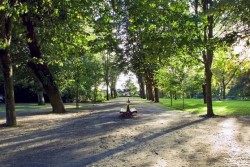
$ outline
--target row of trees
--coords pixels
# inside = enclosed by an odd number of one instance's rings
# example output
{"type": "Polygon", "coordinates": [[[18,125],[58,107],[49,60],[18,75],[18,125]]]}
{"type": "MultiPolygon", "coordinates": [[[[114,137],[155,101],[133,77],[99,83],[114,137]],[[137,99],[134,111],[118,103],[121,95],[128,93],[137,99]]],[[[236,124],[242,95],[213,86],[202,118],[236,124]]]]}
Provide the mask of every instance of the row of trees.
{"type": "MultiPolygon", "coordinates": [[[[146,94],[148,99],[157,102],[159,101],[158,93],[160,88],[169,91],[171,95],[179,89],[182,93],[187,89],[197,89],[196,84],[199,84],[199,89],[204,85],[205,102],[207,103],[207,116],[214,116],[212,105],[212,85],[216,85],[221,93],[223,98],[225,98],[226,87],[233,81],[237,74],[246,72],[249,68],[249,58],[231,53],[234,46],[240,43],[244,43],[245,47],[248,47],[249,35],[249,17],[248,19],[249,4],[246,0],[228,1],[199,0],[187,1],[183,0],[179,1],[146,1],[123,1],[121,0],[114,3],[116,7],[114,11],[121,17],[120,29],[123,38],[122,43],[124,48],[124,52],[132,70],[137,76],[141,91],[146,83],[146,94]],[[193,86],[187,78],[195,80],[193,86]],[[215,80],[211,79],[214,73],[215,80]]],[[[144,97],[143,92],[140,96],[144,97]]]]}
{"type": "Polygon", "coordinates": [[[0,50],[1,66],[3,71],[6,111],[6,124],[10,126],[16,125],[14,89],[13,85],[20,82],[25,84],[33,82],[37,87],[36,91],[40,100],[41,104],[44,103],[43,96],[43,91],[47,95],[52,106],[54,113],[64,113],[65,111],[60,92],[75,97],[77,106],[82,96],[86,99],[98,100],[98,87],[101,81],[104,79],[109,87],[111,84],[111,89],[115,90],[116,80],[120,70],[116,65],[114,54],[116,43],[112,36],[103,30],[99,29],[100,24],[97,19],[102,16],[97,14],[97,11],[101,12],[106,8],[104,3],[96,1],[89,2],[87,1],[82,2],[76,1],[52,1],[48,0],[42,1],[20,0],[4,0],[0,2],[0,50]],[[108,60],[104,60],[105,56],[109,56],[108,60]]]}
{"type": "MultiPolygon", "coordinates": [[[[212,74],[217,75],[216,83],[221,90],[225,92],[226,87],[239,72],[236,64],[243,66],[247,59],[229,53],[232,46],[239,41],[247,42],[249,38],[249,19],[248,15],[250,7],[248,0],[221,0],[217,1],[211,0],[193,0],[189,1],[183,0],[166,0],[162,1],[154,0],[109,0],[101,1],[97,0],[89,1],[31,0],[2,0],[0,4],[0,54],[3,73],[6,101],[6,125],[16,125],[14,93],[13,89],[14,81],[33,82],[37,85],[37,91],[42,102],[43,90],[47,95],[56,114],[65,112],[60,92],[65,92],[69,95],[73,94],[78,104],[82,95],[95,101],[97,100],[99,84],[104,81],[107,87],[106,97],[108,101],[110,94],[114,98],[117,94],[115,86],[120,72],[124,70],[135,72],[140,86],[140,97],[159,102],[159,88],[164,89],[169,92],[186,89],[190,82],[186,79],[192,75],[198,79],[196,84],[205,83],[205,90],[208,116],[213,116],[212,101],[212,74]],[[216,67],[224,67],[229,58],[232,63],[227,69],[212,68],[213,60],[216,67]],[[13,68],[16,75],[13,76],[13,68]],[[204,74],[200,73],[202,69],[204,74]]],[[[194,88],[191,84],[189,89],[194,88]]]]}

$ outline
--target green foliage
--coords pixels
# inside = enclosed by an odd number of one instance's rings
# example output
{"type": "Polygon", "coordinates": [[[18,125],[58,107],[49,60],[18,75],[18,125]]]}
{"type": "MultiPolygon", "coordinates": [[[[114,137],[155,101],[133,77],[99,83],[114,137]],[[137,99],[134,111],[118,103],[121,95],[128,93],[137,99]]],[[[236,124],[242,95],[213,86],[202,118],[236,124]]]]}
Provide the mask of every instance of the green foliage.
{"type": "Polygon", "coordinates": [[[201,71],[201,67],[194,61],[187,56],[183,55],[179,55],[178,57],[176,56],[172,56],[172,57],[168,59],[168,64],[166,64],[159,69],[155,74],[155,78],[160,89],[165,91],[165,93],[174,92],[181,94],[185,91],[186,96],[193,97],[198,93],[201,92],[201,85],[204,83],[201,71]]]}
{"type": "MultiPolygon", "coordinates": [[[[245,100],[249,100],[250,98],[250,70],[248,70],[248,71],[244,73],[237,78],[237,82],[236,80],[235,83],[231,88],[228,94],[229,97],[237,99],[245,100]]],[[[249,63],[248,64],[249,66],[249,63]]]]}
{"type": "Polygon", "coordinates": [[[126,80],[123,86],[124,88],[125,89],[129,91],[131,96],[133,96],[137,95],[137,88],[133,82],[131,78],[127,79],[129,80],[126,80]]]}
{"type": "Polygon", "coordinates": [[[235,54],[231,51],[228,49],[218,49],[214,56],[214,62],[212,72],[213,70],[214,78],[214,86],[217,91],[216,96],[224,99],[229,90],[228,91],[228,86],[233,86],[237,78],[240,76],[249,69],[248,64],[249,64],[249,60],[247,59],[247,55],[241,55],[235,54]]]}

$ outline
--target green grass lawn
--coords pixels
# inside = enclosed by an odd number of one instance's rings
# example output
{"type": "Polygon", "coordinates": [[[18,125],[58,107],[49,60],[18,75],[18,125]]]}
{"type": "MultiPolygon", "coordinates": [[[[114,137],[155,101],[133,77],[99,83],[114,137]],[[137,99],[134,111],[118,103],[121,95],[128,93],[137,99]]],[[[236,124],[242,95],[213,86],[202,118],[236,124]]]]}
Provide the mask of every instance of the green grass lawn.
{"type": "MultiPolygon", "coordinates": [[[[250,101],[244,101],[230,100],[227,100],[223,101],[213,101],[213,110],[216,115],[250,115],[250,101]]],[[[203,103],[203,99],[185,99],[184,102],[184,111],[186,111],[197,114],[206,114],[206,104],[203,103]]],[[[171,108],[178,109],[182,110],[183,105],[181,104],[183,103],[182,99],[173,100],[173,104],[174,105],[170,106],[171,102],[170,99],[160,99],[160,104],[164,106],[165,107],[171,108]]]]}
{"type": "MultiPolygon", "coordinates": [[[[16,112],[17,111],[25,110],[40,109],[51,108],[51,105],[50,104],[42,105],[38,105],[34,103],[19,103],[15,104],[16,109],[15,107],[16,112]]],[[[3,112],[5,112],[5,104],[1,103],[0,106],[0,113],[3,112]]]]}
{"type": "MultiPolygon", "coordinates": [[[[21,111],[34,110],[41,111],[36,109],[52,109],[51,105],[48,103],[45,104],[47,105],[38,105],[35,103],[16,103],[15,106],[15,110],[16,112],[21,111]]],[[[69,108],[76,108],[76,104],[74,103],[66,103],[64,104],[66,109],[69,108]]],[[[5,113],[5,105],[4,103],[0,103],[0,113],[5,113]]],[[[81,108],[89,105],[89,103],[80,103],[79,106],[79,108],[81,108]]]]}

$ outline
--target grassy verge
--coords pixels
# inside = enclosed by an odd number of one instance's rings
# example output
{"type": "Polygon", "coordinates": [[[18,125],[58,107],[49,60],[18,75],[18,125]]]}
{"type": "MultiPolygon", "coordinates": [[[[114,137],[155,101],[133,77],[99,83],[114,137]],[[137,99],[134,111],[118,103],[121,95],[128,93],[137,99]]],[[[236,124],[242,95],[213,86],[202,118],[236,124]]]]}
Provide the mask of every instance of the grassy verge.
{"type": "MultiPolygon", "coordinates": [[[[213,109],[215,114],[218,115],[250,115],[250,101],[241,101],[231,100],[227,100],[225,101],[213,101],[213,109]]],[[[185,111],[197,114],[206,114],[206,104],[203,104],[203,100],[201,99],[185,99],[184,102],[184,111],[185,111]]],[[[171,107],[171,103],[170,99],[161,99],[159,103],[165,107],[168,107],[176,109],[183,110],[183,108],[182,99],[173,100],[173,103],[171,107]]]]}
{"type": "MultiPolygon", "coordinates": [[[[19,103],[15,104],[15,110],[18,111],[27,110],[40,109],[51,108],[51,105],[50,104],[42,105],[38,105],[34,103],[19,103]]],[[[3,104],[0,104],[0,113],[4,112],[5,114],[5,104],[1,103],[3,104]]]]}
{"type": "MultiPolygon", "coordinates": [[[[28,111],[32,110],[43,111],[38,109],[52,109],[51,105],[48,103],[45,105],[38,105],[35,103],[17,103],[16,102],[15,107],[16,112],[21,111],[28,111]]],[[[64,105],[66,109],[72,108],[76,108],[76,104],[74,103],[65,103],[64,105]]],[[[0,113],[5,113],[5,104],[1,103],[0,106],[0,113]]],[[[80,103],[79,106],[79,108],[85,107],[89,105],[91,103],[80,103]]]]}

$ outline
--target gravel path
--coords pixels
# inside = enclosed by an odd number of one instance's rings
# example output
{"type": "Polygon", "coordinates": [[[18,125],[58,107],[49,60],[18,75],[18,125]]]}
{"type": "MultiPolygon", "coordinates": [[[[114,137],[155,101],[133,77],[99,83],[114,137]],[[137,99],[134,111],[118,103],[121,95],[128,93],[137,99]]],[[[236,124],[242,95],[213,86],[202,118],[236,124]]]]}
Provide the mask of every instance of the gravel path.
{"type": "MultiPolygon", "coordinates": [[[[119,111],[121,107],[126,107],[126,98],[119,98],[106,103],[91,105],[78,109],[68,109],[67,114],[56,114],[48,113],[49,109],[41,111],[18,112],[18,123],[20,126],[13,128],[0,127],[0,167],[81,167],[85,166],[116,167],[137,167],[141,166],[150,167],[159,167],[206,166],[240,166],[245,167],[250,166],[250,117],[222,117],[208,118],[187,113],[167,110],[162,108],[158,105],[144,100],[136,99],[131,99],[133,105],[138,109],[138,114],[134,117],[129,119],[119,118],[119,111]]],[[[0,124],[5,122],[4,117],[0,115],[0,124]]]]}

